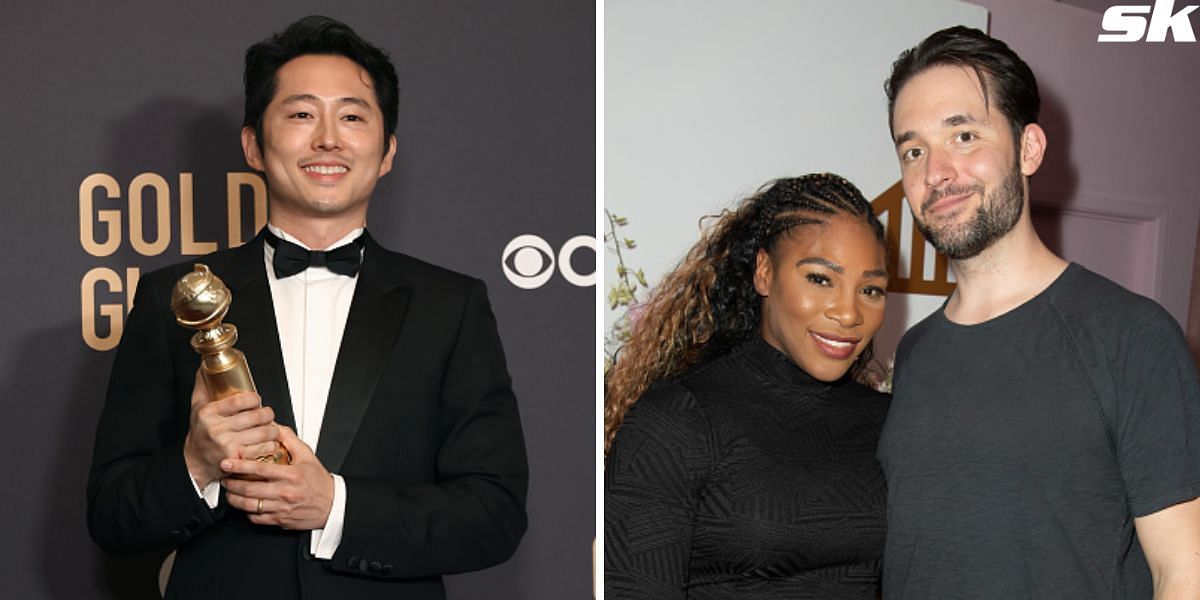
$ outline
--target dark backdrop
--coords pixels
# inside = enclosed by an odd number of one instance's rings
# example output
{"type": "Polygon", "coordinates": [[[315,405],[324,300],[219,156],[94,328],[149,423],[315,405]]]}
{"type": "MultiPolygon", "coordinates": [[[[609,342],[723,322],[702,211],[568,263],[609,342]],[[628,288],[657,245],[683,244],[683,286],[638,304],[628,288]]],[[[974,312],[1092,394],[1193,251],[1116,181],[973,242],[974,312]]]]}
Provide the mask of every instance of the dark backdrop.
{"type": "Polygon", "coordinates": [[[94,2],[10,1],[0,22],[0,109],[5,177],[0,234],[4,287],[0,352],[1,444],[4,467],[0,597],[25,599],[154,598],[160,556],[110,560],[94,547],[86,533],[84,492],[95,426],[118,334],[136,275],[206,250],[192,244],[229,247],[229,199],[240,204],[241,239],[253,235],[253,185],[226,187],[246,176],[239,144],[242,60],[245,47],[309,13],[338,17],[390,52],[401,76],[397,166],[376,189],[368,227],[384,245],[486,280],[499,323],[524,420],[531,470],[528,531],[514,559],[488,571],[449,578],[452,598],[582,598],[590,596],[590,546],[594,531],[595,231],[595,18],[593,2],[552,0],[444,2],[94,2]],[[83,186],[84,181],[115,183],[115,190],[83,186]]]}

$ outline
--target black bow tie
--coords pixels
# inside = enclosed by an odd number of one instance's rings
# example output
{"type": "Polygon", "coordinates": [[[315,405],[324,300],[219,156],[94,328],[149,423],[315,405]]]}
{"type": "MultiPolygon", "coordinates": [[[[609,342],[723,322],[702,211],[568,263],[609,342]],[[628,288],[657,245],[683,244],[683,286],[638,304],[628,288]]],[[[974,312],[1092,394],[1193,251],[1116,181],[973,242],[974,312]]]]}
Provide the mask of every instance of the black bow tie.
{"type": "Polygon", "coordinates": [[[350,277],[355,277],[360,267],[363,242],[363,234],[349,243],[330,251],[311,251],[291,242],[281,239],[268,230],[265,233],[265,241],[274,248],[273,267],[277,279],[282,279],[299,273],[310,267],[324,267],[335,273],[350,277]]]}

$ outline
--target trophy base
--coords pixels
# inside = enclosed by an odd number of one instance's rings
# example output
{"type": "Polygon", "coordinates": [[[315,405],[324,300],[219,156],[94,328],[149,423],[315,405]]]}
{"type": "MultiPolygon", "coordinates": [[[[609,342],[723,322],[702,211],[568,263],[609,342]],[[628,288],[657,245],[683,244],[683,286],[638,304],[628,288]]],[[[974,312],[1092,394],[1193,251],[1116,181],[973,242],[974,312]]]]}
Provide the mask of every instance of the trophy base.
{"type": "Polygon", "coordinates": [[[262,462],[268,462],[276,464],[289,465],[291,464],[291,456],[287,449],[281,446],[274,454],[263,455],[255,458],[255,461],[262,462]]]}

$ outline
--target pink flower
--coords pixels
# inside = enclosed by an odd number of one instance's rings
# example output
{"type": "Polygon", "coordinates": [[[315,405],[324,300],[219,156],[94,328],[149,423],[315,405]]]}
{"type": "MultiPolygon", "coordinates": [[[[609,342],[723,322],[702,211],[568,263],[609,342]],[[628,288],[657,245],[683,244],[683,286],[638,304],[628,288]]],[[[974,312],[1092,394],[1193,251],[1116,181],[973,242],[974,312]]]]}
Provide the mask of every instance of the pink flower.
{"type": "Polygon", "coordinates": [[[646,308],[646,304],[641,302],[633,301],[627,306],[626,316],[629,322],[630,330],[634,327],[643,315],[646,308]]]}

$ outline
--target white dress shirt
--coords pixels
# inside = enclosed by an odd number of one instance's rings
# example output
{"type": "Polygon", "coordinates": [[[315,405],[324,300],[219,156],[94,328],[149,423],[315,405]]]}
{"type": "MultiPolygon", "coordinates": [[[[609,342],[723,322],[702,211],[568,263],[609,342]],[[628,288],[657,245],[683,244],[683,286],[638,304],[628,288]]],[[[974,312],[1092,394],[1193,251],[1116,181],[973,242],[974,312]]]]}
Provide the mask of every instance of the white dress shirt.
{"type": "MultiPolygon", "coordinates": [[[[280,343],[298,437],[316,451],[330,387],[357,279],[336,274],[323,267],[311,267],[291,277],[276,279],[272,263],[275,249],[264,242],[264,260],[275,312],[280,343]]],[[[333,502],[325,527],[311,531],[310,553],[316,558],[331,559],[340,542],[344,521],[346,494],[345,483],[340,475],[334,474],[333,502]]],[[[199,491],[210,508],[215,508],[219,498],[219,482],[214,482],[199,491]]],[[[273,225],[268,225],[269,230],[282,239],[310,249],[300,241],[273,225]]],[[[328,247],[329,251],[347,243],[361,235],[363,228],[358,228],[328,247]]]]}

